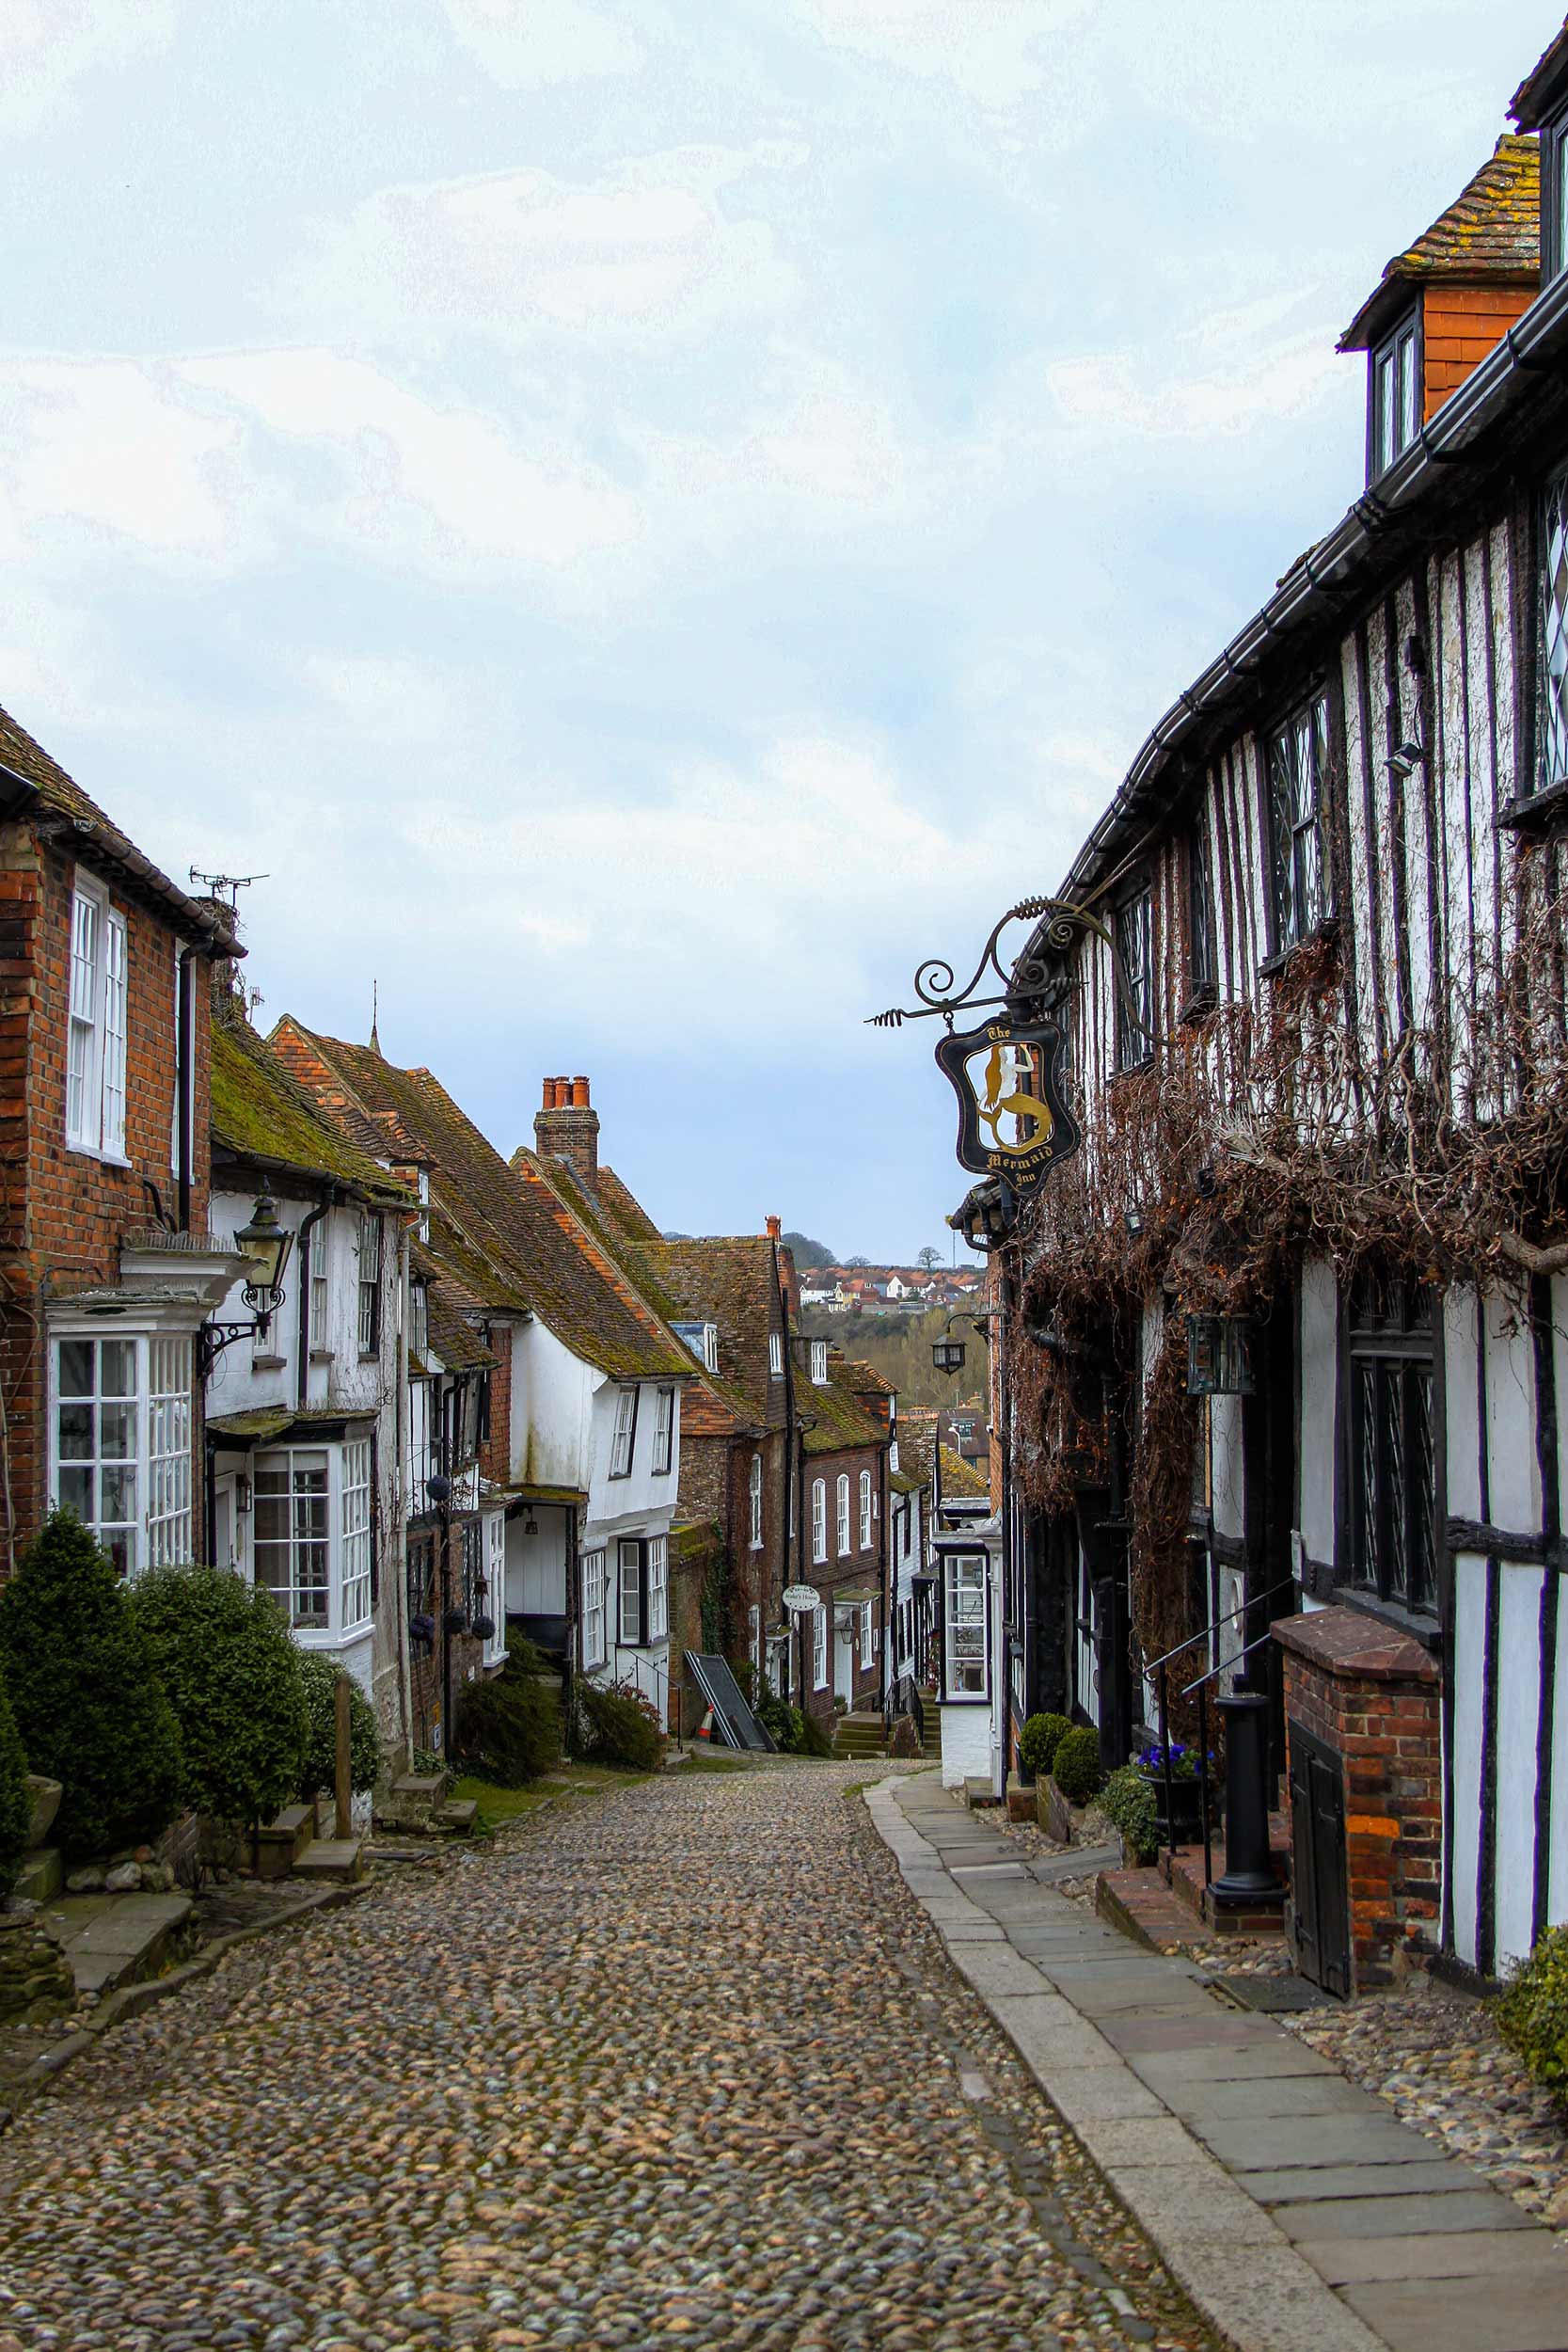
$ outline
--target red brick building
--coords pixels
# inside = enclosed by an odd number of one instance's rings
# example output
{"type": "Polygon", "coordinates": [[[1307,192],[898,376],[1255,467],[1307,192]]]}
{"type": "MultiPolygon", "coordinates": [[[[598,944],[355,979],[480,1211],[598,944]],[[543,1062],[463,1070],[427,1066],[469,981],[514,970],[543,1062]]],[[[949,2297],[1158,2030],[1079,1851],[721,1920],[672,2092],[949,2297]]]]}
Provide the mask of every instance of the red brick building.
{"type": "Polygon", "coordinates": [[[201,1413],[196,1331],[240,1269],[240,1258],[207,1232],[210,961],[235,952],[225,910],[180,891],[18,724],[0,712],[0,1578],[8,1572],[54,1502],[71,1505],[126,1574],[200,1551],[201,1413]]]}

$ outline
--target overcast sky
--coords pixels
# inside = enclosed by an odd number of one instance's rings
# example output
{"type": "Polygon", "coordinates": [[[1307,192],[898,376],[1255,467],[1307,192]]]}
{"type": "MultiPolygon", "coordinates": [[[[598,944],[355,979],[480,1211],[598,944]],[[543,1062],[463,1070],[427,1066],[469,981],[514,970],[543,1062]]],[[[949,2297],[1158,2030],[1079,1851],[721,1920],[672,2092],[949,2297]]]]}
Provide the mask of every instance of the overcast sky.
{"type": "Polygon", "coordinates": [[[384,1050],[433,1069],[503,1150],[527,1136],[544,1073],[592,1073],[606,1154],[667,1227],[753,1232],[772,1210],[844,1252],[911,1258],[963,1192],[929,1024],[891,1036],[862,1027],[932,951],[968,960],[1011,898],[1053,886],[1150,724],[1360,487],[1364,364],[1332,346],[1386,261],[1451,199],[1505,126],[1506,99],[1560,23],[1550,6],[1423,0],[0,0],[5,302],[0,326],[0,698],[177,880],[192,866],[268,874],[241,901],[264,1028],[281,1012],[361,1039],[378,977],[384,1050]]]}

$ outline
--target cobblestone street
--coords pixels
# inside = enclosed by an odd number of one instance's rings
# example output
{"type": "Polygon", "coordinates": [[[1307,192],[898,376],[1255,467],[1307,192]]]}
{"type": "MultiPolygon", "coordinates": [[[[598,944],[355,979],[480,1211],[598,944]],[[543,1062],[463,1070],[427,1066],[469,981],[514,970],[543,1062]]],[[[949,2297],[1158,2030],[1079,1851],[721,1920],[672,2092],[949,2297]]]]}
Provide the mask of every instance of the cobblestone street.
{"type": "Polygon", "coordinates": [[[0,2137],[0,2352],[47,2345],[181,2352],[198,2346],[633,2346],[658,2342],[774,2348],[1165,2346],[1207,2352],[1212,2342],[965,1988],[848,1789],[863,1767],[784,1765],[673,1778],[551,1815],[501,1846],[392,1881],[295,1937],[244,1947],[203,1985],[127,2023],[0,2137]]]}

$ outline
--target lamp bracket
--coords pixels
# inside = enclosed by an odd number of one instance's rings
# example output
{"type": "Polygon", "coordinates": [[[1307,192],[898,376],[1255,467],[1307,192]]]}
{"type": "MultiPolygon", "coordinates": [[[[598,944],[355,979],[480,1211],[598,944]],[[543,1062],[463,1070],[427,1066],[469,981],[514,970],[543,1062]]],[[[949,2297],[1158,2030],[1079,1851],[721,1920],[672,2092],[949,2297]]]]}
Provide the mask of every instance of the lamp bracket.
{"type": "Polygon", "coordinates": [[[1029,897],[1016,903],[996,923],[969,982],[958,990],[954,967],[945,958],[929,958],[917,968],[913,983],[919,1004],[910,1008],[894,1008],[870,1018],[867,1025],[900,1027],[905,1020],[942,1015],[951,1028],[953,1015],[960,1009],[1005,1004],[1017,1009],[1025,1004],[1059,1003],[1068,984],[1059,965],[1078,931],[1092,931],[1115,952],[1113,934],[1084,906],[1042,897],[1029,897]],[[1005,964],[997,950],[1002,934],[1010,923],[1027,921],[1035,927],[1021,955],[1005,964]],[[993,977],[1000,985],[1000,993],[981,995],[978,991],[993,977]]]}
{"type": "MultiPolygon", "coordinates": [[[[245,1338],[264,1338],[270,1327],[271,1315],[263,1312],[247,1322],[204,1322],[196,1332],[196,1369],[198,1379],[205,1382],[218,1356],[230,1346],[245,1338]]],[[[255,1303],[248,1284],[244,1293],[247,1303],[255,1303]]]]}

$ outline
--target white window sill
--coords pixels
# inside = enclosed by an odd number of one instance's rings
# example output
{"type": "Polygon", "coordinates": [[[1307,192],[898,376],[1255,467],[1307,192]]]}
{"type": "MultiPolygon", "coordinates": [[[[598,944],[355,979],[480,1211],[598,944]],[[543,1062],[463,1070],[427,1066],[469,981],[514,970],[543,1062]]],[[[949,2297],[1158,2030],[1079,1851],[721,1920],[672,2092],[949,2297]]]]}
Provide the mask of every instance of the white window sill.
{"type": "Polygon", "coordinates": [[[373,1621],[368,1620],[347,1630],[318,1628],[292,1628],[292,1637],[300,1647],[311,1651],[337,1651],[357,1647],[371,1640],[373,1634],[373,1621]]]}
{"type": "Polygon", "coordinates": [[[104,1166],[129,1171],[134,1170],[135,1163],[122,1154],[107,1152],[95,1146],[68,1139],[67,1148],[68,1154],[87,1158],[104,1166]]]}
{"type": "Polygon", "coordinates": [[[255,1354],[252,1359],[251,1370],[258,1373],[283,1370],[287,1368],[288,1359],[281,1356],[255,1354]]]}

